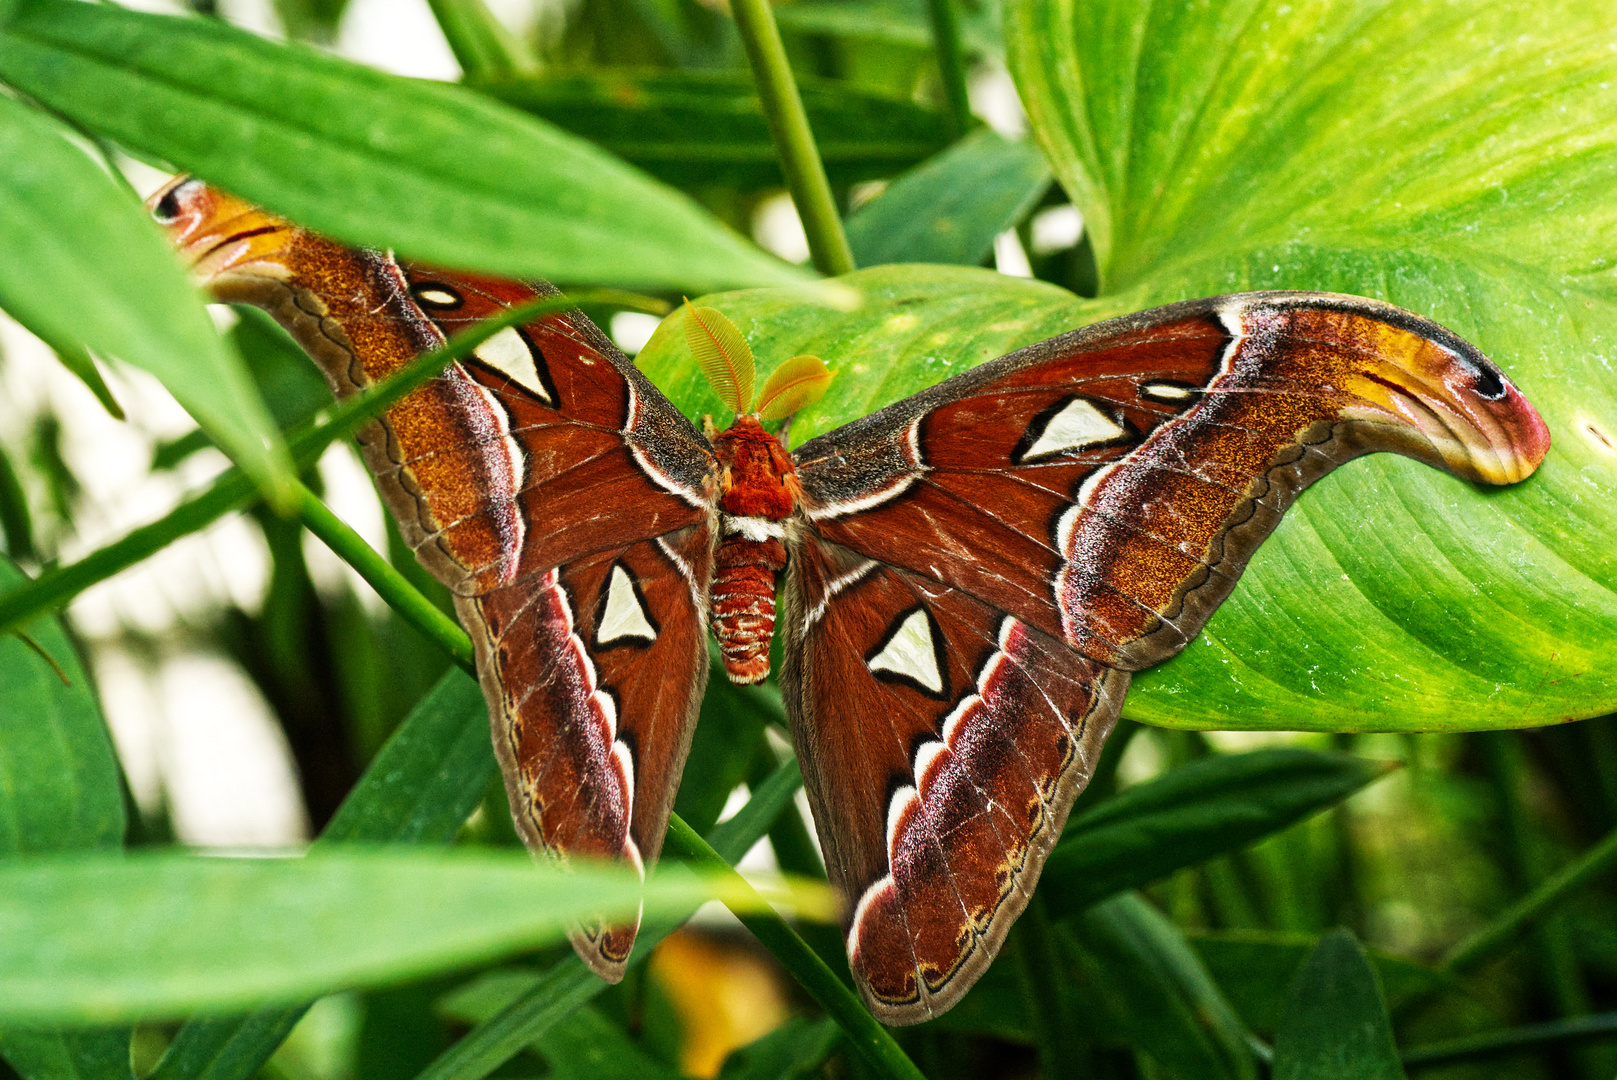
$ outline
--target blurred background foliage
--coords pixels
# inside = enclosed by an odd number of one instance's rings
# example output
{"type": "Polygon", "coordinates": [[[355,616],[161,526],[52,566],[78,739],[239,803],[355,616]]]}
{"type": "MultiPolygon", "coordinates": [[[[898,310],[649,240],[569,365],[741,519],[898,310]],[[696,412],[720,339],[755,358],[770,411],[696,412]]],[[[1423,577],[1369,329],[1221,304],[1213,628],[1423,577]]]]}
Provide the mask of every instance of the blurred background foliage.
{"type": "MultiPolygon", "coordinates": [[[[1122,721],[1048,866],[1040,894],[979,986],[946,1017],[894,1035],[926,1077],[1225,1078],[1326,1076],[1609,1080],[1617,1070],[1617,830],[1617,716],[1534,730],[1447,734],[1291,735],[1175,731],[1122,721]]],[[[287,519],[262,506],[172,547],[129,586],[87,593],[60,622],[45,620],[0,643],[0,743],[8,747],[5,823],[59,821],[60,831],[1,833],[8,854],[109,845],[296,846],[334,822],[351,838],[448,839],[465,848],[517,847],[501,788],[480,759],[456,774],[465,801],[430,829],[363,832],[364,778],[405,720],[426,725],[455,685],[451,659],[287,519]],[[103,800],[47,813],[65,769],[103,800]],[[206,738],[236,706],[264,721],[232,742],[206,738]],[[101,708],[114,728],[122,769],[108,755],[101,708]]],[[[861,1077],[883,1074],[742,925],[715,906],[672,935],[617,988],[569,981],[565,945],[323,996],[311,1008],[185,1025],[157,1017],[120,1029],[0,1032],[0,1077],[268,1077],[277,1080],[509,1077],[861,1077]]],[[[1106,269],[1043,153],[1028,139],[1007,73],[1002,13],[992,0],[794,0],[775,13],[857,265],[921,262],[990,267],[1095,297],[1106,269]]],[[[441,34],[470,89],[568,130],[688,196],[720,221],[796,262],[808,256],[735,25],[722,4],[703,0],[512,0],[493,13],[479,0],[431,0],[420,33],[441,34]]],[[[9,581],[75,560],[217,474],[223,459],[151,380],[56,344],[66,370],[43,392],[38,343],[9,330],[0,434],[0,509],[9,581]],[[125,415],[140,436],[73,446],[73,432],[125,415]],[[145,503],[119,502],[120,488],[145,491],[145,503]]],[[[712,683],[676,811],[720,850],[720,821],[790,766],[778,694],[712,683]]],[[[330,400],[308,361],[267,317],[242,309],[226,317],[229,339],[282,431],[306,421],[330,400]]],[[[402,576],[447,613],[451,606],[380,514],[348,447],[337,446],[301,478],[357,522],[402,576]]],[[[344,40],[345,0],[278,0],[246,20],[260,30],[327,50],[344,40]]],[[[790,803],[742,865],[755,875],[823,875],[802,806],[790,803]]],[[[795,927],[830,966],[846,973],[836,930],[807,920],[795,927]]],[[[635,352],[650,327],[603,306],[591,312],[635,352]]],[[[244,18],[232,5],[192,0],[197,19],[244,18]]],[[[115,158],[144,183],[138,156],[115,158]]]]}

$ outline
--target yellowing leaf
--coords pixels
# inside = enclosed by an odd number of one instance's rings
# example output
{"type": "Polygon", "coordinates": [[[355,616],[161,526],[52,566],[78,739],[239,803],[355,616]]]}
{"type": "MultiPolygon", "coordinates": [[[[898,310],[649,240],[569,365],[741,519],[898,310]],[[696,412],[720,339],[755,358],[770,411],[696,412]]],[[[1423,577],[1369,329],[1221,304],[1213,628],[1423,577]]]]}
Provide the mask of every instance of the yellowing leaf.
{"type": "Polygon", "coordinates": [[[750,347],[736,326],[717,309],[693,306],[687,299],[686,339],[693,355],[721,401],[738,415],[750,412],[753,392],[754,362],[750,347]]]}
{"type": "Polygon", "coordinates": [[[833,375],[818,357],[810,355],[799,355],[784,362],[771,373],[760,394],[756,410],[763,421],[781,419],[820,399],[829,387],[833,375]]]}

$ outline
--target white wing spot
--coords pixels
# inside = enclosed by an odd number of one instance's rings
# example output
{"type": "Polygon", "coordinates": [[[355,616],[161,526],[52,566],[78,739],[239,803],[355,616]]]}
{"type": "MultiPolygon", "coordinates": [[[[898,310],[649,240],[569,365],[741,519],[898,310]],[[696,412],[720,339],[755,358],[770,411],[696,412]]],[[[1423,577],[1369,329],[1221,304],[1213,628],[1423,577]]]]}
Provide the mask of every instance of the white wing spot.
{"type": "Polygon", "coordinates": [[[627,639],[650,643],[656,640],[657,632],[648,619],[628,573],[621,564],[614,564],[609,579],[606,599],[596,636],[598,645],[605,645],[627,639]]]}
{"type": "Polygon", "coordinates": [[[1117,421],[1101,412],[1093,403],[1081,398],[1075,398],[1047,421],[1033,444],[1020,457],[1025,460],[1072,450],[1081,450],[1091,446],[1112,442],[1124,436],[1127,432],[1117,421]]]}
{"type": "Polygon", "coordinates": [[[868,660],[867,665],[871,671],[885,671],[913,681],[932,693],[942,693],[943,677],[937,662],[937,652],[928,618],[924,609],[918,608],[909,613],[877,654],[868,660]]]}
{"type": "Polygon", "coordinates": [[[527,342],[515,327],[507,327],[474,348],[473,356],[496,369],[549,405],[554,407],[555,403],[538,372],[532,352],[527,342]]]}
{"type": "Polygon", "coordinates": [[[432,305],[447,307],[457,306],[462,302],[461,297],[444,289],[426,287],[420,289],[415,293],[418,299],[432,305]]]}
{"type": "Polygon", "coordinates": [[[1179,403],[1192,399],[1199,392],[1193,388],[1170,382],[1153,382],[1142,384],[1139,389],[1141,395],[1149,399],[1167,403],[1179,403]]]}

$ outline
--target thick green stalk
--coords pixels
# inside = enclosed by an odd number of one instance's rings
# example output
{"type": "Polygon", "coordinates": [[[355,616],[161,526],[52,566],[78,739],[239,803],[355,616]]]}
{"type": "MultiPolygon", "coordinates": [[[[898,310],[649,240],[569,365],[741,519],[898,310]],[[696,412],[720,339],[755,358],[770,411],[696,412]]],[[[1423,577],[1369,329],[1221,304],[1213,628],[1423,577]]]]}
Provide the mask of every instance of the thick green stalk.
{"type": "MultiPolygon", "coordinates": [[[[73,564],[52,571],[0,597],[0,634],[14,628],[39,614],[59,608],[86,589],[147,558],[180,537],[201,530],[228,512],[251,505],[261,492],[237,467],[218,477],[208,489],[187,500],[159,521],[142,527],[73,564]]],[[[330,443],[350,434],[372,417],[388,408],[500,330],[550,312],[569,309],[580,302],[610,303],[659,313],[667,310],[661,301],[615,290],[584,290],[567,297],[553,297],[512,308],[461,333],[443,347],[423,355],[381,383],[332,407],[320,421],[287,440],[297,472],[311,466],[330,443]]]]}
{"type": "Polygon", "coordinates": [[[468,82],[482,82],[536,74],[540,66],[536,56],[491,13],[483,0],[428,0],[429,6],[468,82]]]}
{"type": "Polygon", "coordinates": [[[732,0],[731,7],[747,54],[762,107],[770,128],[782,170],[804,228],[814,265],[823,275],[838,276],[856,269],[853,256],[768,0],[732,0]]]}
{"type": "Polygon", "coordinates": [[[294,492],[294,507],[303,525],[357,572],[403,618],[451,657],[459,666],[475,674],[475,659],[470,639],[461,628],[409,582],[396,568],[335,514],[303,484],[299,483],[294,492]]]}
{"type": "Polygon", "coordinates": [[[967,86],[965,57],[960,34],[959,16],[954,0],[927,0],[932,30],[935,53],[945,98],[945,116],[949,124],[949,133],[952,139],[960,139],[971,127],[971,114],[967,86]]]}

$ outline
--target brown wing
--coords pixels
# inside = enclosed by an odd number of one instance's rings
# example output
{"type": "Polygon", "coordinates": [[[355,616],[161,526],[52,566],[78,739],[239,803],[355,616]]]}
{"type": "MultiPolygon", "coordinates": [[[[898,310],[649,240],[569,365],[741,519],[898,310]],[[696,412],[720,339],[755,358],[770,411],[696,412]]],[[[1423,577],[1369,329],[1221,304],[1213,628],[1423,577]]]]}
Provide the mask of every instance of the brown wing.
{"type": "Polygon", "coordinates": [[[1179,652],[1228,594],[1252,553],[1303,488],[1345,460],[1376,450],[1398,451],[1473,480],[1506,484],[1530,474],[1548,447],[1547,430],[1526,400],[1478,351],[1434,323],[1374,300],[1315,293],[1265,293],[1190,302],[1096,325],[1006,356],[804,445],[795,453],[810,519],[819,537],[970,592],[1109,665],[1138,670],[1179,652]]]}
{"type": "Polygon", "coordinates": [[[795,548],[789,577],[783,685],[829,876],[846,899],[845,930],[851,968],[870,1008],[886,1023],[919,1023],[949,1008],[989,964],[1032,891],[1044,862],[1118,715],[1130,676],[1075,653],[1059,640],[957,589],[810,539],[795,548]]]}
{"type": "MultiPolygon", "coordinates": [[[[502,331],[363,430],[359,440],[380,491],[425,565],[456,594],[457,610],[477,645],[479,671],[515,817],[529,845],[558,855],[583,854],[625,859],[643,869],[658,853],[694,724],[707,669],[703,639],[712,553],[712,461],[706,441],[583,315],[573,310],[502,331]]],[[[220,298],[263,305],[305,346],[341,396],[383,379],[462,327],[553,290],[399,263],[387,254],[343,248],[194,181],[180,180],[154,197],[154,211],[220,298]]],[[[620,978],[635,930],[583,928],[573,938],[581,957],[607,979],[620,978]]]]}
{"type": "Polygon", "coordinates": [[[1017,914],[1120,706],[1129,672],[1169,657],[1195,636],[1299,490],[1341,462],[1374,449],[1399,451],[1473,479],[1501,483],[1526,477],[1543,457],[1549,438],[1535,411],[1483,356],[1438,326],[1375,301],[1321,294],[1253,294],[1182,304],[1079,330],[983,366],[804,445],[796,453],[806,512],[792,537],[783,683],[829,869],[846,896],[849,960],[871,1007],[889,1023],[917,1022],[948,1008],[974,982],[1017,914]]]}

